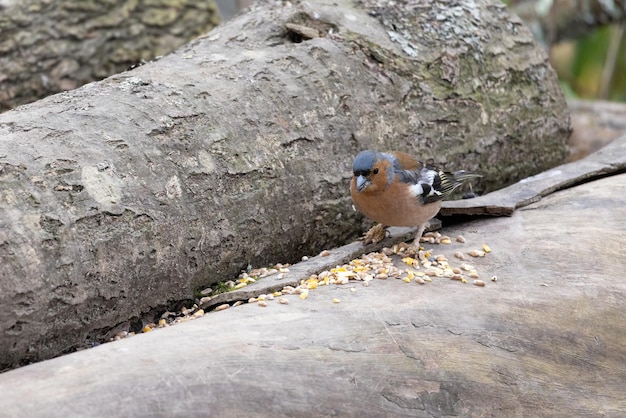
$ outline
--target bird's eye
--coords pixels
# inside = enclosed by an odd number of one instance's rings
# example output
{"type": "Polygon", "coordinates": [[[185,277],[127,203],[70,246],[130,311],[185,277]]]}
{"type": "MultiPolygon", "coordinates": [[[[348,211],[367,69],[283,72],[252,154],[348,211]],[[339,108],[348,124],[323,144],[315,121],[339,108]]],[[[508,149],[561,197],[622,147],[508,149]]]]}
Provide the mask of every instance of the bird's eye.
{"type": "Polygon", "coordinates": [[[379,173],[379,169],[378,168],[374,168],[373,173],[375,175],[379,173]]]}

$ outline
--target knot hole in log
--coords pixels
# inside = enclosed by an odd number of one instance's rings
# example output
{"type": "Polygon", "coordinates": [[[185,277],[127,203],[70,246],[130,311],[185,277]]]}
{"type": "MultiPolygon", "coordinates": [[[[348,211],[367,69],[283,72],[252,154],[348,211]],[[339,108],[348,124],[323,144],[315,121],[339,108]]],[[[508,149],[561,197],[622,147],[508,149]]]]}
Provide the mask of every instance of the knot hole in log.
{"type": "Polygon", "coordinates": [[[291,42],[298,43],[315,38],[324,37],[337,31],[336,27],[333,25],[314,18],[306,13],[297,13],[285,24],[286,30],[286,38],[291,42]]]}

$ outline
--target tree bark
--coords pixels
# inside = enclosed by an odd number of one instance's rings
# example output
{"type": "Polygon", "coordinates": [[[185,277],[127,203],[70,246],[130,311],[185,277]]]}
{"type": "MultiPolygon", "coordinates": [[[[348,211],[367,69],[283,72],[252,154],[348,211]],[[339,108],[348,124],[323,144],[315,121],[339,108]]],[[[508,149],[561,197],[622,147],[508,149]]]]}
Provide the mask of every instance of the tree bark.
{"type": "Polygon", "coordinates": [[[402,150],[448,168],[482,172],[482,190],[495,189],[563,162],[570,128],[565,100],[544,52],[535,44],[529,31],[498,2],[480,1],[471,6],[461,1],[416,6],[400,2],[389,6],[324,0],[283,5],[262,4],[158,61],[0,115],[0,307],[0,357],[3,368],[53,356],[73,345],[98,338],[109,327],[169,302],[188,298],[198,289],[234,276],[249,264],[257,266],[276,261],[289,262],[355,237],[363,228],[351,206],[348,190],[353,155],[365,148],[402,150]]]}
{"type": "Polygon", "coordinates": [[[101,79],[170,52],[190,40],[214,28],[220,22],[215,1],[173,0],[120,0],[98,1],[76,0],[57,2],[42,0],[7,0],[0,7],[0,112],[58,92],[73,89],[88,82],[101,79]]]}

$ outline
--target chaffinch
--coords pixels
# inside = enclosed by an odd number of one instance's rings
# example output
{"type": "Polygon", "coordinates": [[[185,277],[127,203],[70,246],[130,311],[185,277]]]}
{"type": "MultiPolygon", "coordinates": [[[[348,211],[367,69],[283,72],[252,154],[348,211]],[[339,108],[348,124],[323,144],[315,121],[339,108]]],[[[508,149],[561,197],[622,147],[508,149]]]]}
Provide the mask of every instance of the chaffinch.
{"type": "Polygon", "coordinates": [[[451,173],[440,170],[418,161],[406,153],[398,152],[383,153],[370,150],[359,152],[353,163],[353,175],[350,188],[352,200],[357,209],[367,217],[386,226],[417,226],[418,228],[414,245],[419,247],[419,240],[427,224],[438,212],[441,206],[441,200],[466,181],[481,176],[461,171],[451,173]]]}

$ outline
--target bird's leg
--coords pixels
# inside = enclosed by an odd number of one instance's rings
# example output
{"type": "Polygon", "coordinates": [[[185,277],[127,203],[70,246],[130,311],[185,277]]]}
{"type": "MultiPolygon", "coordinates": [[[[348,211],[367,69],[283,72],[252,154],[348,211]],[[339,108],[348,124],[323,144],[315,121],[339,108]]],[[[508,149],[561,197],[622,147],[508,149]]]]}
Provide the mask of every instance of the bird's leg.
{"type": "Polygon", "coordinates": [[[412,245],[412,246],[419,249],[420,245],[420,238],[421,238],[423,234],[427,224],[425,223],[421,225],[419,225],[415,238],[415,239],[412,245]]]}
{"type": "Polygon", "coordinates": [[[386,236],[386,227],[382,224],[379,223],[374,226],[368,230],[364,236],[364,244],[376,243],[382,241],[386,236]]]}

